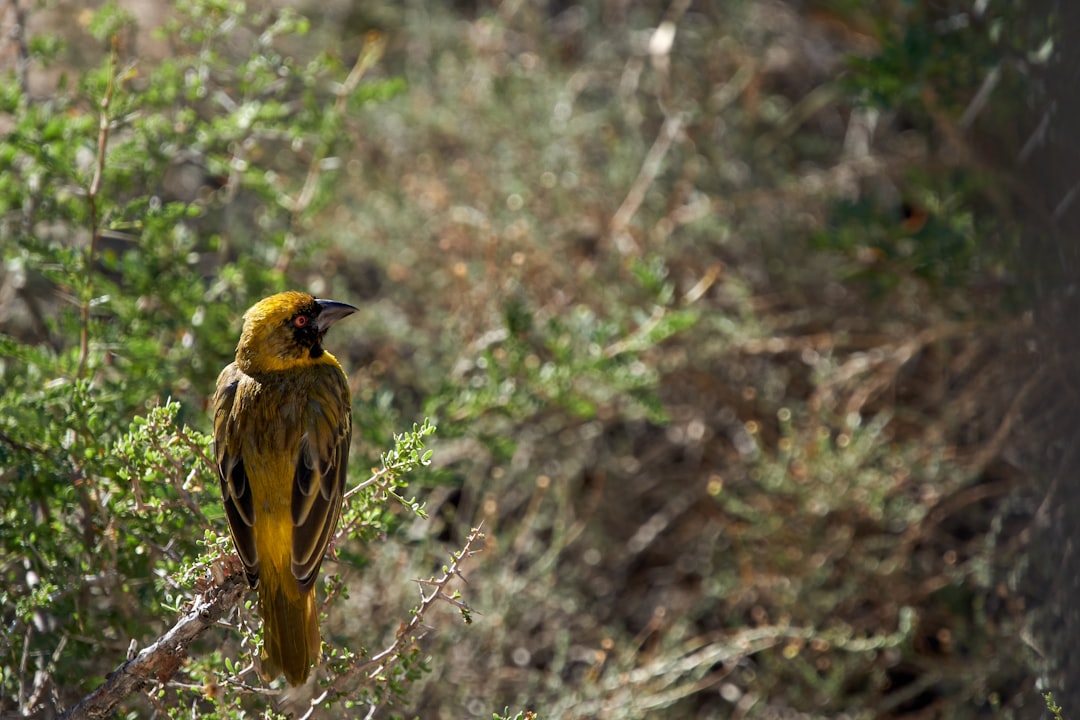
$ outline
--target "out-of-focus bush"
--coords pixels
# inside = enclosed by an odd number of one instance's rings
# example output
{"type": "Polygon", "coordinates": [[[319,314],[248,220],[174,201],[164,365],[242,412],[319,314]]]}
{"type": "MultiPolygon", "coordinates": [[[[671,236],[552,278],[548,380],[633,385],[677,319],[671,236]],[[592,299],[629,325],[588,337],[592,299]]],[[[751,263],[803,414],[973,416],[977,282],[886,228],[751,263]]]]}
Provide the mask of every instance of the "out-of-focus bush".
{"type": "MultiPolygon", "coordinates": [[[[290,12],[257,10],[244,20],[231,4],[194,2],[173,32],[176,55],[151,71],[115,49],[111,65],[48,101],[28,102],[13,74],[4,91],[17,132],[9,136],[5,259],[27,308],[19,339],[10,339],[0,449],[18,481],[5,487],[5,595],[4,703],[27,707],[32,669],[46,678],[78,677],[60,703],[89,688],[134,637],[157,633],[186,594],[203,529],[224,530],[205,455],[201,399],[232,352],[239,313],[256,297],[290,283],[361,305],[360,317],[338,335],[355,392],[354,483],[405,427],[429,416],[437,426],[430,466],[418,468],[427,428],[403,436],[412,475],[355,500],[347,525],[369,544],[342,541],[329,567],[328,672],[330,711],[460,718],[528,708],[543,717],[896,716],[939,709],[948,717],[1023,716],[1032,688],[1028,651],[1018,639],[1024,600],[1005,570],[1025,504],[1009,504],[1010,466],[1000,458],[1013,374],[1000,362],[1011,325],[987,339],[975,309],[1000,299],[1004,249],[1015,235],[988,175],[962,151],[967,110],[998,111],[998,96],[975,102],[996,61],[1039,34],[1011,35],[1012,5],[989,4],[964,27],[929,4],[744,2],[727,3],[326,4],[305,20],[290,12]],[[351,672],[394,639],[416,594],[408,578],[427,578],[481,521],[488,539],[483,555],[462,559],[467,623],[437,622],[463,607],[430,608],[431,636],[403,647],[398,672],[347,688],[351,672]],[[97,102],[112,92],[106,162],[100,163],[97,102]],[[52,580],[64,562],[88,564],[76,582],[52,580]],[[936,47],[963,64],[934,64],[919,48],[936,47]],[[139,606],[108,600],[139,587],[139,606]],[[95,167],[108,174],[90,202],[95,167]],[[181,405],[149,409],[169,395],[181,405]]],[[[257,639],[231,630],[154,700],[167,711],[233,714],[271,704],[242,666],[257,639]]],[[[105,39],[123,22],[112,9],[95,21],[105,39]]]]}

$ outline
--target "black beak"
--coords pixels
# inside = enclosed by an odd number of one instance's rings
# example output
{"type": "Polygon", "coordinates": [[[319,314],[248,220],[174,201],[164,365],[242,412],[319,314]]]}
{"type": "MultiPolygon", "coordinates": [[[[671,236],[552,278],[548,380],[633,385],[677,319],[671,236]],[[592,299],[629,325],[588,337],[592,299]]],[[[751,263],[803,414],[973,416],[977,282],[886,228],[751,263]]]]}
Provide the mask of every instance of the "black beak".
{"type": "Polygon", "coordinates": [[[329,327],[336,322],[350,315],[359,309],[349,304],[336,301],[324,299],[316,299],[315,301],[320,307],[320,312],[317,319],[317,325],[320,333],[326,332],[329,327]]]}

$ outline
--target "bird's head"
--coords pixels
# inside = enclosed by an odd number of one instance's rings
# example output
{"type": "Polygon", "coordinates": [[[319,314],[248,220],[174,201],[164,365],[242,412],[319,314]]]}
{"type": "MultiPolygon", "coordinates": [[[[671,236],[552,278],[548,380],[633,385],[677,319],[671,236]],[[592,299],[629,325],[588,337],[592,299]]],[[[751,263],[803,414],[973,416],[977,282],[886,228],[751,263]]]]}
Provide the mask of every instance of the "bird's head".
{"type": "Polygon", "coordinates": [[[243,329],[236,355],[237,364],[242,371],[252,375],[289,369],[319,361],[323,356],[322,340],[329,327],[337,321],[355,312],[357,308],[345,303],[316,298],[306,293],[288,291],[265,298],[254,305],[245,313],[243,329]]]}

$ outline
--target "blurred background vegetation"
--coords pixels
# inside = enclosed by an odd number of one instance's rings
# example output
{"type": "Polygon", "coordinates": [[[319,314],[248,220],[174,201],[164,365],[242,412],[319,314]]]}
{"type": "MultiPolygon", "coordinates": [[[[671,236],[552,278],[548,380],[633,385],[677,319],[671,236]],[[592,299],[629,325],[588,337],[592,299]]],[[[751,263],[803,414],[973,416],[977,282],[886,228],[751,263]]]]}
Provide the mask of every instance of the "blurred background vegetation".
{"type": "Polygon", "coordinates": [[[249,717],[269,709],[298,716],[462,718],[533,712],[541,718],[1025,718],[1045,715],[1044,689],[1080,707],[1072,594],[1071,487],[1072,220],[1068,87],[1072,10],[1008,0],[819,0],[284,3],[16,0],[0,9],[0,250],[0,477],[1,716],[53,717],[97,686],[128,652],[166,630],[224,545],[225,524],[208,451],[206,399],[234,349],[243,310],[266,293],[294,287],[361,306],[327,341],[350,374],[354,398],[353,484],[365,481],[395,445],[434,453],[352,496],[328,574],[325,684],[282,700],[248,668],[258,642],[250,607],[208,637],[177,674],[121,707],[127,717],[249,717]],[[447,602],[424,610],[425,637],[395,649],[395,670],[367,677],[357,663],[388,648],[418,602],[416,579],[436,575],[481,522],[487,539],[454,586],[471,612],[447,602]],[[410,432],[427,417],[438,430],[410,432]]]}

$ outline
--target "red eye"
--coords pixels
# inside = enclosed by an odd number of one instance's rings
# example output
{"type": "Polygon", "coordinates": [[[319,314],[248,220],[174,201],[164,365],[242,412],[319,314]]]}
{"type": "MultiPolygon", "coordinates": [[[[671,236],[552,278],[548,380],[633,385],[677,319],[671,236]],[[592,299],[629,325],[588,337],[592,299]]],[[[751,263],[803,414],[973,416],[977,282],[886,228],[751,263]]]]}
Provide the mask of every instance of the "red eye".
{"type": "Polygon", "coordinates": [[[301,315],[295,318],[294,321],[295,326],[299,328],[305,327],[308,321],[307,316],[301,315]]]}

